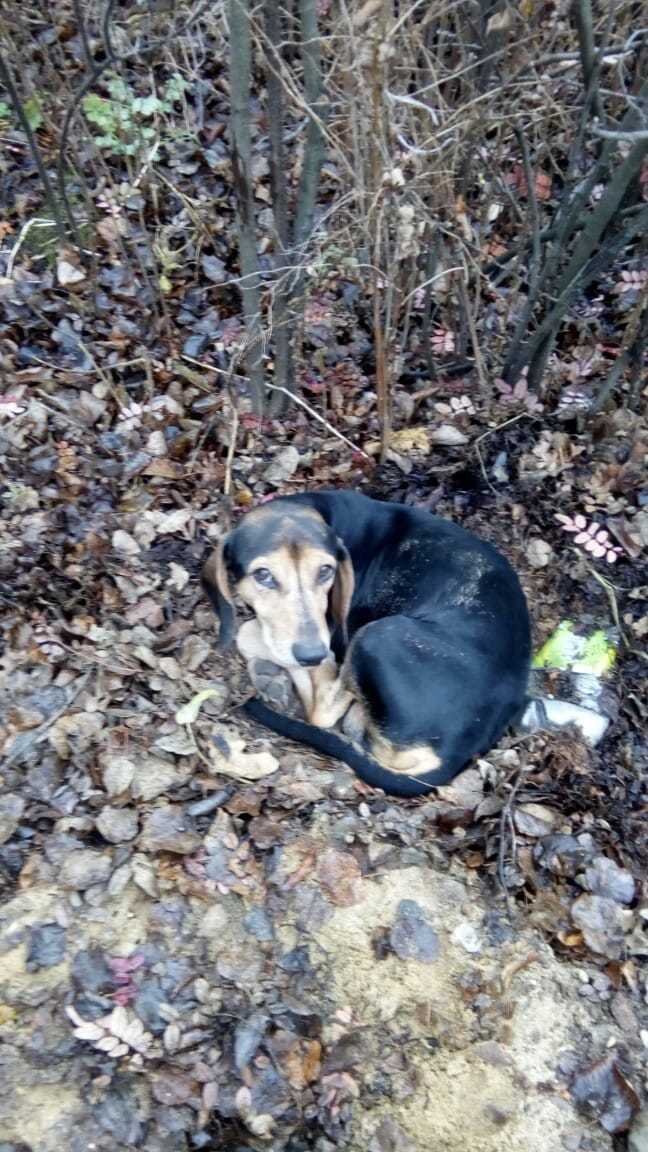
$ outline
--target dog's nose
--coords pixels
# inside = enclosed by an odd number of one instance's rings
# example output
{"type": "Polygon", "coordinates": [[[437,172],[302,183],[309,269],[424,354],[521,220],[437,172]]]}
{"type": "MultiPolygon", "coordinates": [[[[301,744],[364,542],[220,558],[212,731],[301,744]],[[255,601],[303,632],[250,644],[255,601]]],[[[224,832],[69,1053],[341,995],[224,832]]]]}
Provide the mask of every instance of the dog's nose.
{"type": "Polygon", "coordinates": [[[328,649],[321,643],[296,643],[292,648],[293,655],[300,666],[316,666],[322,663],[328,654],[328,649]]]}

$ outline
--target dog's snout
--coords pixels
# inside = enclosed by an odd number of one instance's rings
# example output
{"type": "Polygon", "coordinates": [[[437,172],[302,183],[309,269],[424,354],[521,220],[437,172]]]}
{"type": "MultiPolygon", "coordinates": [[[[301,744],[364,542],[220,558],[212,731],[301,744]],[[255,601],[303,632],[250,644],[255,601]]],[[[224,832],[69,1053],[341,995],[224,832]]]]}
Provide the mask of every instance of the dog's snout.
{"type": "Polygon", "coordinates": [[[320,642],[315,643],[297,643],[293,645],[292,650],[293,655],[299,665],[304,666],[316,666],[322,663],[328,654],[328,649],[320,642]]]}

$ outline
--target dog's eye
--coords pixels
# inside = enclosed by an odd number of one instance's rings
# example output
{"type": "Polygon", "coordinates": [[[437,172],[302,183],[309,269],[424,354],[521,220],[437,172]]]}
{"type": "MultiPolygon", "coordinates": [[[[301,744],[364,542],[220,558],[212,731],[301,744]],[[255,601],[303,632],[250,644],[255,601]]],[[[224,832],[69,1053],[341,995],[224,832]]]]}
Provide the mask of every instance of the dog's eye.
{"type": "Polygon", "coordinates": [[[277,583],[269,569],[265,568],[260,568],[255,570],[252,574],[257,583],[267,588],[277,588],[277,583]]]}
{"type": "Polygon", "coordinates": [[[334,572],[334,567],[330,565],[324,565],[320,567],[318,574],[318,583],[325,583],[333,576],[334,572]]]}

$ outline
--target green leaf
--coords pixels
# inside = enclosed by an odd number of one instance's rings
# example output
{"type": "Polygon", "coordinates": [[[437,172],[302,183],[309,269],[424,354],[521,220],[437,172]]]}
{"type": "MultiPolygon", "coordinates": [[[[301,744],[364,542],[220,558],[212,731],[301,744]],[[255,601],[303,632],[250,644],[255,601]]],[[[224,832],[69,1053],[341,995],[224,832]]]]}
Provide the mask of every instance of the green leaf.
{"type": "Polygon", "coordinates": [[[132,107],[133,111],[138,113],[144,117],[148,117],[152,116],[157,112],[162,110],[162,104],[156,95],[152,94],[142,98],[135,98],[132,102],[132,107]]]}
{"type": "Polygon", "coordinates": [[[4,101],[0,101],[0,120],[7,120],[11,118],[11,113],[12,111],[9,105],[4,101]]]}
{"type": "Polygon", "coordinates": [[[189,86],[184,77],[178,73],[174,73],[168,80],[164,90],[164,99],[170,104],[179,102],[189,86]]]}
{"type": "Polygon", "coordinates": [[[43,117],[41,109],[41,102],[38,96],[34,96],[25,102],[24,107],[24,111],[31,130],[35,132],[39,129],[43,122],[43,117]]]}

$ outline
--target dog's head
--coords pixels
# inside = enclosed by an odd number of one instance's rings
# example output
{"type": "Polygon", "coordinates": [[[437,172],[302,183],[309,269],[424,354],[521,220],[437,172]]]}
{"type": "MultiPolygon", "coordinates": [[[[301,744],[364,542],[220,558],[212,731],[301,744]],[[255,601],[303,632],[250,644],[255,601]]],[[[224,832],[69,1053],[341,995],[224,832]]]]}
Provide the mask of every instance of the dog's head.
{"type": "Polygon", "coordinates": [[[239,525],[221,540],[203,568],[203,582],[220,619],[219,647],[226,648],[232,644],[235,628],[234,596],[238,596],[255,613],[266,645],[280,665],[316,666],[329,654],[331,627],[337,624],[344,633],[354,585],[353,568],[347,549],[317,512],[307,507],[291,505],[278,499],[248,513],[239,525]]]}

